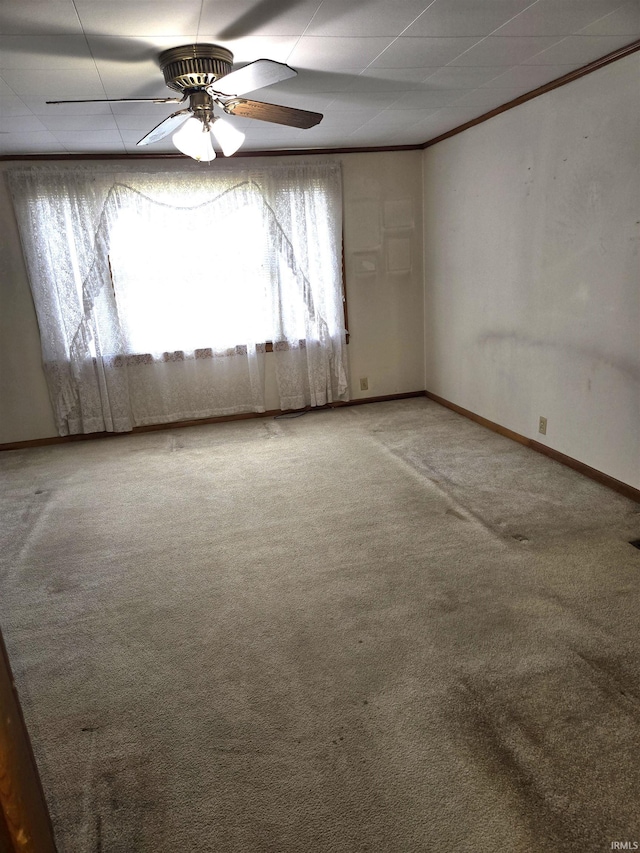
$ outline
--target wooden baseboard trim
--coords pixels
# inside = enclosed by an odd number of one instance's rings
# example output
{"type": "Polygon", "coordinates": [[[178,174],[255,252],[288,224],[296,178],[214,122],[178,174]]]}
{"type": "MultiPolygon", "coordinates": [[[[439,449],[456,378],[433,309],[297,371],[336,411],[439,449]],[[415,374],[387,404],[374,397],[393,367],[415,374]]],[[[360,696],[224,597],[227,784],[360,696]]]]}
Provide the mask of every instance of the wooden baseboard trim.
{"type": "Polygon", "coordinates": [[[55,853],[56,849],[51,821],[16,689],[4,642],[0,631],[0,706],[2,710],[0,717],[0,849],[9,853],[55,853]]]}
{"type": "Polygon", "coordinates": [[[420,397],[424,396],[426,392],[423,390],[418,391],[408,392],[386,395],[354,399],[344,402],[340,401],[330,404],[331,409],[340,407],[383,402],[420,397]]]}
{"type": "MultiPolygon", "coordinates": [[[[128,432],[101,432],[49,437],[45,438],[12,442],[0,444],[0,451],[18,450],[63,444],[80,441],[114,438],[157,431],[180,429],[188,427],[259,418],[267,418],[313,410],[317,407],[308,407],[302,410],[268,410],[260,413],[252,412],[224,416],[157,424],[153,424],[137,427],[128,432]]],[[[344,402],[340,401],[334,402],[318,408],[333,408],[419,397],[424,397],[425,390],[356,399],[344,402]]]]}
{"type": "Polygon", "coordinates": [[[635,488],[554,449],[502,426],[456,404],[426,390],[425,397],[499,434],[517,442],[556,461],[613,490],[636,502],[640,503],[640,490],[635,488]]]}
{"type": "MultiPolygon", "coordinates": [[[[497,433],[565,465],[635,501],[640,503],[640,490],[635,488],[539,442],[526,437],[426,390],[415,391],[334,402],[322,408],[335,408],[421,397],[425,396],[437,403],[497,433]]],[[[285,414],[294,414],[297,410],[269,410],[262,413],[245,413],[219,417],[148,425],[134,428],[131,432],[120,433],[106,432],[53,437],[0,444],[0,451],[16,450],[48,446],[80,441],[122,437],[137,434],[251,419],[275,417],[285,414]]],[[[309,406],[304,412],[313,409],[309,406]]]]}

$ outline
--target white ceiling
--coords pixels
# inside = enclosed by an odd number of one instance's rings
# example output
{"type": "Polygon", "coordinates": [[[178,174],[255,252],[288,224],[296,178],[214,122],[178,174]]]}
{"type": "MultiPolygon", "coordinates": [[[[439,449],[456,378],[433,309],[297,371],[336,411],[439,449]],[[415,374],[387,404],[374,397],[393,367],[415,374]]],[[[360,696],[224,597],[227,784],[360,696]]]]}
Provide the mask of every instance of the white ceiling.
{"type": "Polygon", "coordinates": [[[0,0],[0,155],[35,154],[175,152],[169,138],[140,150],[134,143],[177,107],[172,105],[134,104],[45,105],[46,100],[84,98],[168,97],[176,94],[166,87],[157,60],[159,50],[190,43],[220,43],[235,54],[235,68],[261,57],[290,64],[299,75],[248,97],[324,113],[324,120],[315,128],[300,130],[247,119],[232,119],[248,135],[243,150],[265,150],[391,146],[421,144],[523,94],[640,39],[640,0],[331,0],[32,0],[0,0]]]}

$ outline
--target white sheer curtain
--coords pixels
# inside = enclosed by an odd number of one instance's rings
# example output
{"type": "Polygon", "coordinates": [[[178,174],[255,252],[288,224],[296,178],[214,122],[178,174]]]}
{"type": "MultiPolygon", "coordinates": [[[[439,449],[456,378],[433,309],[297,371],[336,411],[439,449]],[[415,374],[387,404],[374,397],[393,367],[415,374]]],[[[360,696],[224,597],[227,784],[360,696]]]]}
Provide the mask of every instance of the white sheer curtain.
{"type": "Polygon", "coordinates": [[[8,175],[41,334],[43,360],[59,433],[126,431],[134,426],[264,410],[265,341],[271,340],[282,410],[348,399],[341,263],[341,178],[339,164],[319,162],[273,166],[238,162],[217,168],[188,165],[167,173],[143,167],[134,172],[115,169],[41,166],[11,170],[8,175]]]}

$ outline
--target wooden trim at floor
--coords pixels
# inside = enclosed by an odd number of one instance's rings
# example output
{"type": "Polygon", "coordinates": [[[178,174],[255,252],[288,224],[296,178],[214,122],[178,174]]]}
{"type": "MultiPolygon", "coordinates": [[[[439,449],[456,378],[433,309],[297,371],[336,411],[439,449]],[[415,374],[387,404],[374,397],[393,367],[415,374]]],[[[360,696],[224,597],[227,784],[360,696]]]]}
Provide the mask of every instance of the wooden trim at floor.
{"type": "Polygon", "coordinates": [[[307,407],[301,410],[270,410],[258,413],[252,412],[208,418],[147,425],[134,428],[127,432],[100,432],[49,437],[45,438],[12,442],[0,444],[0,451],[18,450],[90,440],[128,436],[135,434],[184,428],[188,427],[259,418],[267,418],[319,409],[326,409],[411,398],[425,396],[424,390],[387,395],[333,402],[321,407],[307,407]]]}
{"type": "Polygon", "coordinates": [[[0,632],[0,707],[2,711],[0,718],[0,849],[9,853],[56,853],[56,849],[51,822],[13,678],[4,642],[0,632]]]}
{"type": "Polygon", "coordinates": [[[383,402],[420,397],[424,396],[426,392],[423,390],[418,391],[408,392],[386,395],[354,399],[344,402],[340,401],[330,404],[328,408],[334,408],[364,404],[383,402]]]}
{"type": "Polygon", "coordinates": [[[441,405],[454,411],[495,432],[534,450],[616,491],[630,499],[640,503],[640,490],[633,487],[537,441],[526,437],[426,390],[416,391],[334,402],[322,407],[308,407],[302,410],[269,410],[262,413],[246,413],[224,416],[135,427],[132,431],[123,433],[105,432],[53,437],[0,444],[0,451],[17,450],[81,441],[128,436],[135,434],[177,429],[196,426],[251,419],[274,417],[318,409],[343,407],[421,397],[425,396],[441,405]]]}
{"type": "Polygon", "coordinates": [[[515,432],[428,391],[425,391],[425,396],[437,403],[495,432],[519,443],[554,460],[619,493],[632,500],[640,503],[640,490],[633,487],[556,450],[541,443],[515,432]]]}

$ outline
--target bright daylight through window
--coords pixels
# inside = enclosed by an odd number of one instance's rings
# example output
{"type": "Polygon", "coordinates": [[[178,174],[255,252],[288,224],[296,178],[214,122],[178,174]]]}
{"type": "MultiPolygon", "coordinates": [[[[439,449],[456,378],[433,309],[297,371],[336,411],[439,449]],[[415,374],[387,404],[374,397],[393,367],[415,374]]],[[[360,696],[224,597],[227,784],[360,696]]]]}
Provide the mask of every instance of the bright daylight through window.
{"type": "Polygon", "coordinates": [[[140,219],[134,210],[122,210],[111,233],[110,264],[116,301],[128,353],[156,353],[175,350],[190,351],[210,346],[213,340],[218,347],[231,347],[248,340],[264,341],[273,339],[269,294],[272,257],[260,207],[256,204],[245,206],[226,217],[213,222],[199,212],[158,209],[145,219],[140,219]],[[185,245],[179,245],[186,233],[189,237],[185,245]]]}
{"type": "MultiPolygon", "coordinates": [[[[184,208],[184,198],[167,193],[164,204],[149,205],[143,218],[136,207],[121,207],[110,231],[109,264],[118,313],[127,352],[131,354],[159,353],[178,351],[191,352],[213,346],[222,349],[246,343],[276,342],[282,338],[282,317],[286,315],[287,337],[307,338],[305,321],[309,306],[292,270],[282,260],[270,236],[273,232],[272,212],[257,189],[246,194],[242,205],[224,210],[224,215],[209,207],[184,208]]],[[[315,233],[320,253],[328,258],[330,233],[319,227],[315,233]]],[[[320,208],[327,207],[321,189],[317,189],[315,202],[320,208]]]]}
{"type": "Polygon", "coordinates": [[[250,167],[239,163],[216,170],[186,167],[170,170],[46,166],[11,170],[10,182],[40,328],[44,366],[59,432],[126,431],[141,425],[265,410],[268,374],[276,381],[279,408],[288,410],[348,399],[347,357],[341,262],[342,197],[340,164],[308,162],[250,167]],[[270,341],[274,352],[265,360],[270,341]]]}

